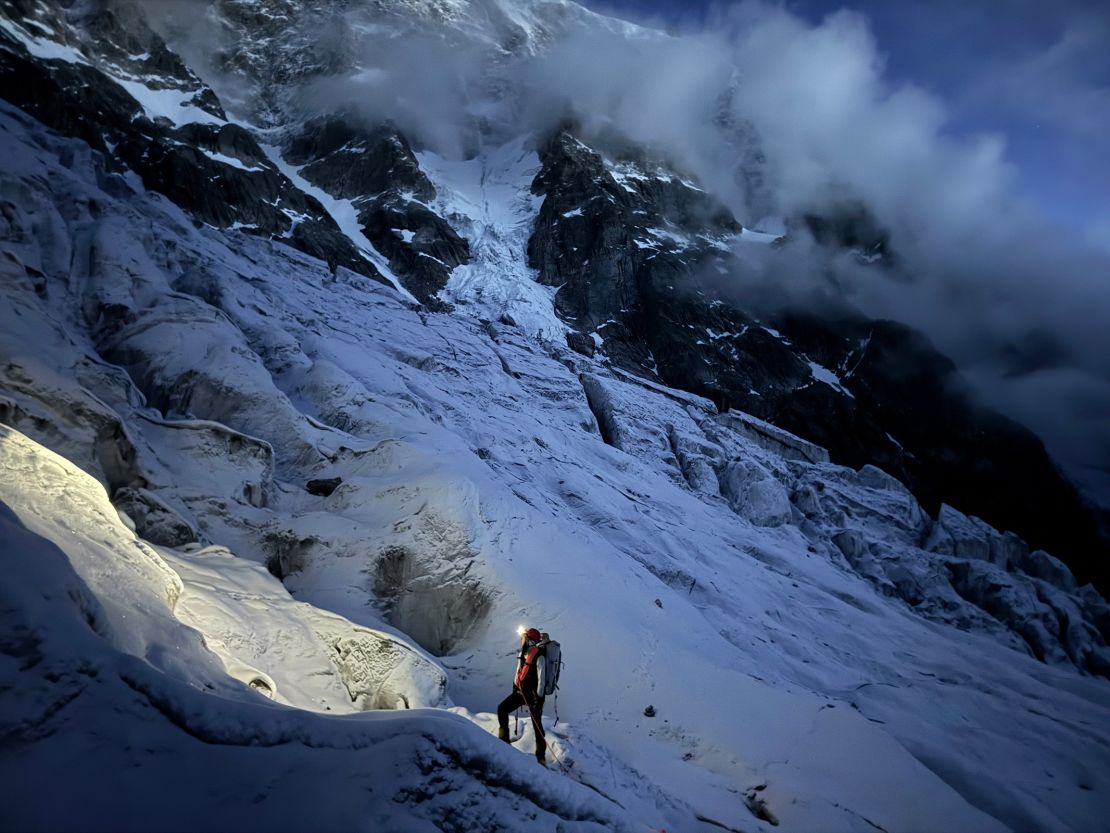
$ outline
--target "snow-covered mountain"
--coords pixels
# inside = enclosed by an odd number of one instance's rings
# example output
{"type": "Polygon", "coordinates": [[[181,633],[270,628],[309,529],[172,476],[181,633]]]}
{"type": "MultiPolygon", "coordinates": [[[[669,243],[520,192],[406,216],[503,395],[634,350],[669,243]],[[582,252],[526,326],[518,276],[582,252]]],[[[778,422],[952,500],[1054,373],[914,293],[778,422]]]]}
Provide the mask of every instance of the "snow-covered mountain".
{"type": "MultiPolygon", "coordinates": [[[[715,296],[705,274],[742,265],[748,247],[789,249],[781,234],[754,232],[680,166],[610,131],[608,138],[567,119],[545,134],[523,129],[504,79],[575,27],[646,39],[663,37],[555,0],[326,3],[224,0],[189,22],[179,7],[5,0],[0,26],[1,109],[0,454],[3,650],[0,714],[6,828],[489,830],[1088,830],[1109,815],[1110,792],[1098,773],[1110,770],[1110,605],[1048,550],[1088,540],[1082,506],[1034,436],[953,389],[956,369],[912,329],[852,313],[762,315],[715,296]],[[472,128],[455,154],[326,97],[316,80],[364,74],[369,47],[436,39],[476,62],[472,128]],[[536,624],[562,641],[566,662],[558,706],[546,708],[552,767],[535,765],[529,732],[512,748],[495,739],[494,706],[508,691],[518,624],[536,624]]],[[[863,258],[896,258],[869,218],[854,212],[797,219],[863,258]]]]}

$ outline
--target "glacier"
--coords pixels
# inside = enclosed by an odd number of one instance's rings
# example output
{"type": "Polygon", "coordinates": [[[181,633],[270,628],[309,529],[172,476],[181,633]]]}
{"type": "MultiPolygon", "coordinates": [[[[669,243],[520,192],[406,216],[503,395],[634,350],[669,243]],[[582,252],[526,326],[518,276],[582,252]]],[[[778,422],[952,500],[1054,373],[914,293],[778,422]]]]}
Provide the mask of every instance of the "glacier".
{"type": "MultiPolygon", "coordinates": [[[[429,205],[471,244],[472,261],[452,269],[440,312],[418,304],[356,225],[350,203],[317,191],[268,143],[269,161],[313,197],[386,280],[318,259],[282,240],[202,222],[79,139],[54,132],[9,103],[0,103],[0,523],[2,647],[0,669],[0,774],[11,795],[64,797],[6,801],[3,829],[225,829],[753,831],[1089,830],[1110,815],[1110,605],[1052,556],[947,505],[933,519],[901,482],[873,465],[854,469],[830,463],[827,450],[755,417],[625,371],[604,356],[571,349],[550,288],[536,282],[525,251],[542,198],[531,190],[540,160],[526,138],[491,144],[469,159],[416,154],[437,195],[429,205]],[[519,624],[548,630],[566,651],[558,709],[545,709],[552,767],[537,767],[527,736],[512,748],[496,740],[495,706],[508,690],[519,624]],[[307,488],[311,480],[338,481],[328,494],[307,488]]],[[[70,60],[66,46],[20,34],[44,59],[70,60]]],[[[467,4],[428,2],[404,14],[462,14],[467,4]]],[[[840,385],[834,372],[811,362],[812,380],[840,385]]],[[[544,4],[521,5],[531,27],[544,4]]]]}
{"type": "MultiPolygon", "coordinates": [[[[12,826],[71,825],[78,819],[171,828],[203,823],[376,829],[536,827],[713,829],[698,816],[737,829],[765,829],[771,816],[786,829],[1081,829],[1105,811],[1107,681],[1077,674],[1060,644],[1042,664],[1013,631],[950,589],[927,539],[947,535],[947,560],[989,567],[991,530],[962,531],[955,511],[932,524],[901,485],[878,470],[844,470],[774,427],[717,415],[712,403],[622,374],[518,327],[462,314],[425,313],[379,283],[242,232],[197,228],[173,204],[102,168],[95,156],[5,107],[5,204],[18,206],[5,231],[3,428],[4,582],[9,646],[3,711],[12,741],[2,767],[15,794],[45,787],[55,761],[95,755],[127,789],[113,793],[88,777],[67,803],[23,807],[12,826]],[[494,740],[492,708],[507,684],[515,625],[539,622],[568,648],[558,724],[549,728],[557,769],[548,772],[494,740]],[[151,496],[156,520],[142,522],[112,508],[108,495],[125,486],[151,496]],[[913,583],[950,623],[924,618],[897,595],[874,590],[899,580],[913,583]],[[170,548],[135,536],[169,516],[196,539],[170,548]],[[303,484],[323,476],[343,479],[329,497],[309,495],[303,484]],[[164,816],[164,802],[188,795],[195,815],[164,816]],[[442,821],[461,801],[471,812],[442,821]]],[[[1009,572],[1016,592],[1076,599],[1043,579],[1009,572]]]]}

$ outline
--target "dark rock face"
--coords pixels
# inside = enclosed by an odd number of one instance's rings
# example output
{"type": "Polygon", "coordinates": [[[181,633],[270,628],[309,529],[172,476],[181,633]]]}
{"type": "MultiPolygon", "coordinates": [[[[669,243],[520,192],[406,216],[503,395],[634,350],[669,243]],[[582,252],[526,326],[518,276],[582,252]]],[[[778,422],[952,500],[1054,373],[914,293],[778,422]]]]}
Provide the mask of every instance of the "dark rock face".
{"type": "MultiPolygon", "coordinates": [[[[351,70],[358,55],[346,18],[354,4],[329,0],[268,0],[264,3],[235,0],[213,0],[211,4],[220,30],[218,39],[220,46],[213,59],[223,74],[236,77],[243,87],[239,99],[251,112],[253,121],[270,126],[280,123],[282,110],[287,101],[289,85],[351,70]]],[[[189,4],[171,4],[185,8],[172,10],[185,17],[190,13],[189,4]]]]}
{"type": "Polygon", "coordinates": [[[1047,548],[1065,557],[1082,581],[1093,580],[1105,587],[1109,577],[1097,554],[1106,551],[1093,516],[1083,504],[1075,488],[1057,470],[1040,440],[1026,428],[977,403],[952,362],[935,350],[923,335],[895,322],[855,320],[829,321],[806,314],[782,315],[777,323],[799,348],[828,368],[843,368],[843,384],[855,397],[836,412],[836,419],[820,419],[805,395],[783,399],[776,417],[777,423],[827,447],[833,459],[855,468],[871,462],[905,482],[929,513],[935,515],[943,502],[984,519],[997,528],[1014,531],[1033,546],[1047,548]]]}
{"type": "Polygon", "coordinates": [[[113,503],[117,509],[126,513],[135,522],[136,532],[148,541],[161,546],[172,547],[180,547],[198,540],[195,530],[171,508],[153,494],[144,489],[134,488],[124,488],[117,491],[113,498],[113,503]]]}
{"type": "Polygon", "coordinates": [[[302,165],[305,178],[322,187],[337,198],[353,199],[390,190],[407,191],[420,201],[427,201],[435,197],[435,189],[420,168],[411,148],[399,132],[387,125],[368,130],[357,127],[354,119],[332,116],[307,122],[301,134],[291,140],[287,149],[287,158],[295,164],[302,165]]]}
{"type": "Polygon", "coordinates": [[[48,71],[0,31],[0,79],[3,85],[5,99],[59,132],[81,139],[110,158],[105,136],[124,131],[129,124],[141,114],[141,107],[123,88],[103,81],[100,73],[86,65],[55,62],[48,71]]]}
{"type": "MultiPolygon", "coordinates": [[[[710,398],[722,410],[736,407],[828,448],[832,461],[857,468],[871,463],[905,482],[930,514],[945,502],[1064,558],[1079,578],[1110,588],[1107,544],[1073,486],[1057,471],[1040,441],[1027,429],[978,404],[953,364],[920,334],[895,322],[870,320],[845,308],[825,313],[780,311],[760,321],[753,312],[719,300],[712,278],[744,268],[722,243],[740,231],[740,225],[707,194],[642,160],[615,163],[562,130],[541,148],[542,169],[532,189],[545,197],[528,251],[541,282],[562,287],[555,299],[560,314],[582,334],[595,331],[603,337],[603,353],[619,367],[710,398]]],[[[893,259],[887,234],[864,208],[848,204],[839,212],[802,218],[819,244],[855,249],[861,256],[893,259]]]]}
{"type": "Polygon", "coordinates": [[[76,29],[46,6],[35,6],[38,22],[87,55],[90,64],[35,59],[15,40],[0,32],[0,80],[9,101],[56,130],[82,139],[104,155],[109,165],[129,168],[139,175],[145,187],[161,193],[192,214],[198,221],[222,228],[236,226],[250,233],[278,238],[310,254],[384,282],[374,266],[362,257],[316,200],[306,196],[272,165],[255,139],[246,130],[228,123],[187,123],[179,127],[160,117],[151,120],[136,99],[100,66],[126,66],[152,89],[171,89],[191,94],[190,105],[220,120],[225,116],[213,92],[195,77],[144,22],[139,9],[127,3],[93,3],[88,13],[73,18],[86,29],[76,29]],[[129,49],[147,56],[136,62],[129,49]]]}
{"type": "Polygon", "coordinates": [[[572,350],[588,357],[594,356],[596,349],[594,340],[590,336],[577,332],[572,331],[567,333],[566,338],[567,344],[572,350]]]}
{"type": "Polygon", "coordinates": [[[330,496],[342,482],[342,478],[336,477],[337,478],[316,479],[310,480],[306,485],[306,490],[313,495],[325,497],[330,496]]]}
{"type": "Polygon", "coordinates": [[[441,306],[434,295],[446,285],[451,272],[457,266],[470,262],[469,243],[455,232],[448,223],[425,206],[413,201],[403,194],[387,193],[357,201],[360,223],[366,236],[389,261],[390,266],[418,300],[433,307],[441,306]]]}
{"type": "Polygon", "coordinates": [[[354,118],[337,116],[310,121],[288,147],[288,159],[303,166],[302,176],[337,198],[352,199],[358,211],[359,224],[367,238],[388,260],[391,268],[414,295],[424,303],[436,306],[435,294],[445,286],[453,267],[470,262],[469,243],[424,204],[435,197],[435,189],[423,172],[406,138],[390,125],[362,128],[354,118]]]}
{"type": "Polygon", "coordinates": [[[648,160],[630,159],[611,165],[567,131],[560,131],[539,150],[543,167],[533,185],[534,193],[546,196],[528,249],[529,265],[539,270],[541,282],[563,287],[556,297],[557,309],[583,332],[594,331],[611,319],[627,324],[639,313],[650,314],[655,305],[644,301],[661,293],[672,294],[677,281],[687,283],[714,249],[711,238],[739,233],[741,228],[724,207],[706,193],[674,177],[663,179],[644,176],[640,169],[652,167],[648,160]]]}
{"type": "MultiPolygon", "coordinates": [[[[7,8],[81,54],[88,63],[34,58],[15,38],[0,32],[0,76],[9,101],[58,131],[83,139],[104,155],[110,167],[137,172],[146,188],[162,193],[202,223],[278,239],[328,263],[333,270],[341,266],[388,284],[316,199],[303,193],[272,163],[249,132],[227,121],[219,100],[147,24],[142,6],[125,0],[94,0],[86,4],[33,4],[8,1],[7,8]],[[121,70],[153,91],[171,90],[200,114],[193,123],[176,124],[160,116],[151,117],[118,79],[121,70]]],[[[435,297],[455,267],[470,261],[469,244],[425,204],[436,195],[406,139],[389,124],[366,128],[353,119],[337,116],[311,121],[287,148],[290,160],[303,167],[303,176],[335,197],[354,200],[363,232],[414,296],[434,309],[444,307],[435,297]]],[[[290,61],[250,51],[267,48],[266,37],[251,39],[251,49],[223,53],[218,60],[247,74],[257,86],[263,108],[280,109],[266,95],[277,96],[282,82],[339,68],[346,59],[343,49],[323,41],[290,61]],[[281,78],[255,77],[260,67],[281,65],[281,78]]],[[[260,34],[281,34],[282,15],[255,15],[248,4],[220,3],[229,22],[260,34]]],[[[321,34],[315,29],[304,34],[312,41],[321,34]]],[[[299,11],[289,3],[289,15],[299,11]]]]}
{"type": "Polygon", "coordinates": [[[889,234],[862,203],[851,201],[830,208],[803,214],[798,224],[806,228],[817,243],[827,246],[853,250],[866,257],[889,257],[891,252],[889,234]]]}

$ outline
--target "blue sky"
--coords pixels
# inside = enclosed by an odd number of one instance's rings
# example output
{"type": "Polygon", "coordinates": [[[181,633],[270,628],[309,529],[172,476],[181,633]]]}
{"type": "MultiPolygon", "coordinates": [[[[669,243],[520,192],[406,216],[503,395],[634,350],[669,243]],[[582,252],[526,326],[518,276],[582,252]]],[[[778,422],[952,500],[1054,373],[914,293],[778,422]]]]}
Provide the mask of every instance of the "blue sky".
{"type": "MultiPolygon", "coordinates": [[[[886,79],[893,84],[913,84],[945,101],[952,134],[994,133],[1005,138],[1008,159],[1017,169],[1019,187],[1056,221],[1090,230],[1110,249],[1110,0],[925,0],[921,3],[886,0],[785,0],[780,4],[814,25],[842,8],[865,15],[886,61],[886,79]]],[[[719,11],[733,4],[698,0],[587,0],[587,5],[620,16],[683,28],[699,29],[719,11]]]]}

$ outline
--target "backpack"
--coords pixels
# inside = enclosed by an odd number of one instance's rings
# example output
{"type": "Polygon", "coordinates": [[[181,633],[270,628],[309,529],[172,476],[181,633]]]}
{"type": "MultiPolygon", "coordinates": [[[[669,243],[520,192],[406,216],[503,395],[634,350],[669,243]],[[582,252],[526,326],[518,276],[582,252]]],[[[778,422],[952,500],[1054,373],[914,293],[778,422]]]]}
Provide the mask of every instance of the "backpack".
{"type": "Polygon", "coordinates": [[[540,646],[543,650],[546,660],[546,669],[544,690],[538,694],[542,696],[551,696],[557,692],[562,663],[560,642],[551,640],[545,632],[541,638],[540,646]]]}

